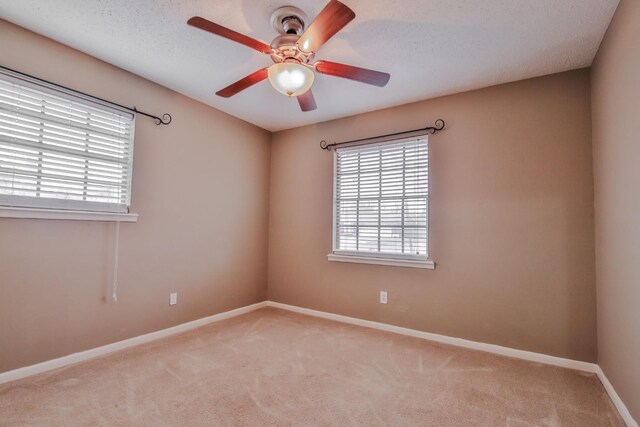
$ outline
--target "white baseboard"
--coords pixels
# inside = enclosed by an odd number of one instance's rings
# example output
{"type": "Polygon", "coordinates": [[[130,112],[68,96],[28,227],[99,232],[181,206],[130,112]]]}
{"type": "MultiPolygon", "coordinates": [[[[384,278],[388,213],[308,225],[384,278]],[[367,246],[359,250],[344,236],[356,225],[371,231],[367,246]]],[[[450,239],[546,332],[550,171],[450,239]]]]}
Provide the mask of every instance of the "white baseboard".
{"type": "Polygon", "coordinates": [[[146,343],[212,323],[230,318],[256,310],[267,306],[267,302],[263,301],[258,303],[188,322],[173,327],[127,339],[95,348],[54,359],[33,365],[1,373],[0,374],[0,384],[6,383],[76,363],[85,361],[120,350],[146,343]]]}
{"type": "Polygon", "coordinates": [[[447,344],[460,347],[482,351],[514,358],[588,372],[596,374],[628,427],[639,427],[637,422],[633,419],[625,405],[618,395],[598,364],[553,356],[491,344],[484,343],[432,333],[361,319],[275,302],[268,301],[267,306],[312,316],[404,335],[447,344]]]}
{"type": "Polygon", "coordinates": [[[637,422],[632,418],[628,410],[601,369],[597,364],[569,359],[458,338],[432,333],[351,317],[270,301],[264,301],[258,303],[199,319],[172,327],[88,350],[6,372],[0,374],[0,384],[5,383],[98,357],[120,350],[156,340],[212,323],[230,318],[268,306],[312,316],[404,335],[465,348],[477,350],[524,360],[595,373],[600,380],[628,427],[639,427],[637,422]]]}
{"type": "Polygon", "coordinates": [[[611,384],[603,371],[600,366],[597,366],[596,373],[608,394],[628,427],[638,427],[638,423],[634,420],[630,413],[628,409],[611,384]]]}
{"type": "Polygon", "coordinates": [[[597,372],[597,365],[593,363],[585,362],[505,347],[432,333],[366,320],[330,313],[269,301],[268,300],[267,305],[273,307],[308,315],[376,329],[447,344],[465,348],[477,350],[525,360],[573,369],[595,373],[597,372]]]}

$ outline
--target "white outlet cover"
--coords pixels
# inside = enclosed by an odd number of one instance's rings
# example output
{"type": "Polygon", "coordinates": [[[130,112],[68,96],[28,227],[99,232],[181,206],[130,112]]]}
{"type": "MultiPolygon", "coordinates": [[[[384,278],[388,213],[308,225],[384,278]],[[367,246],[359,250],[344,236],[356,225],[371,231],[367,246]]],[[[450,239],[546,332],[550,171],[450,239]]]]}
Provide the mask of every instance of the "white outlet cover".
{"type": "Polygon", "coordinates": [[[385,291],[380,291],[380,303],[383,304],[387,304],[388,300],[387,296],[387,292],[385,291]]]}
{"type": "Polygon", "coordinates": [[[177,303],[177,293],[170,293],[170,305],[176,305],[177,303]]]}

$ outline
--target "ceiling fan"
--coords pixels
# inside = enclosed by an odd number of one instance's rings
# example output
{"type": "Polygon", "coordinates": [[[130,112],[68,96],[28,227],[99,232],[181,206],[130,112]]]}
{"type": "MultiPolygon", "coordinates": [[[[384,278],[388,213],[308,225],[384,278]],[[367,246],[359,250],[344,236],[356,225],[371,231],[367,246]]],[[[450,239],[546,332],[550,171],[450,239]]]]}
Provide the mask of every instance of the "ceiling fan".
{"type": "Polygon", "coordinates": [[[355,18],[355,13],[340,1],[331,0],[307,28],[307,16],[298,8],[287,6],[277,9],[272,15],[271,20],[274,27],[280,34],[269,45],[198,16],[190,18],[187,23],[192,26],[239,43],[270,56],[274,64],[259,70],[217,92],[218,96],[228,98],[267,78],[275,89],[286,96],[296,96],[302,111],[311,111],[317,108],[311,88],[315,77],[314,70],[319,73],[349,79],[368,84],[383,87],[389,82],[390,74],[324,60],[313,61],[316,52],[333,36],[355,18]]]}

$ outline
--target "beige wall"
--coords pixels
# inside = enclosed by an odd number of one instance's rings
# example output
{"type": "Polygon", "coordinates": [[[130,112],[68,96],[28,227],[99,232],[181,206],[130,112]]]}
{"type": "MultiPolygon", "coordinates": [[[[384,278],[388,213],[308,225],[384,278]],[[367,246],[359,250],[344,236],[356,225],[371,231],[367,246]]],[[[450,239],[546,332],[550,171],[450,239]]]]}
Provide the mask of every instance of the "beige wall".
{"type": "Polygon", "coordinates": [[[593,67],[592,81],[593,103],[593,131],[595,170],[595,185],[598,318],[598,362],[635,419],[640,421],[640,194],[638,188],[640,184],[640,0],[622,0],[600,49],[593,67]]]}
{"type": "Polygon", "coordinates": [[[274,134],[265,131],[88,56],[0,20],[0,52],[4,65],[151,112],[171,112],[175,120],[170,127],[157,127],[145,117],[137,119],[133,210],[141,215],[138,224],[122,224],[119,301],[114,304],[108,300],[113,259],[114,225],[110,223],[0,219],[0,372],[159,329],[267,298],[267,233],[268,229],[268,290],[272,300],[459,337],[577,359],[596,361],[593,191],[589,70],[580,70],[421,102],[274,134]],[[431,255],[438,264],[436,271],[328,262],[325,255],[331,250],[332,154],[318,149],[320,139],[343,140],[425,126],[441,116],[448,122],[447,130],[431,138],[431,255]],[[377,303],[379,290],[389,291],[389,305],[377,303]],[[179,305],[168,307],[168,293],[179,292],[179,305]],[[162,169],[170,163],[176,174],[162,169]]]}
{"type": "Polygon", "coordinates": [[[269,255],[269,299],[277,301],[427,331],[586,361],[596,361],[596,338],[593,192],[589,70],[579,70],[446,97],[276,133],[272,142],[269,255]],[[339,141],[416,128],[433,123],[436,118],[445,118],[448,128],[430,139],[430,252],[438,267],[433,270],[328,262],[326,256],[331,251],[332,215],[332,154],[317,147],[320,140],[339,141]],[[389,291],[389,305],[378,304],[379,290],[389,291]]]}
{"type": "Polygon", "coordinates": [[[136,122],[135,160],[132,210],[140,215],[139,223],[121,225],[119,298],[116,304],[108,300],[113,258],[114,223],[41,220],[0,219],[0,372],[101,345],[264,300],[266,289],[269,153],[270,133],[74,50],[0,20],[0,56],[3,65],[153,113],[171,112],[174,121],[169,127],[156,127],[150,119],[139,117],[136,122]],[[178,305],[170,308],[168,301],[170,291],[178,291],[178,305]]]}

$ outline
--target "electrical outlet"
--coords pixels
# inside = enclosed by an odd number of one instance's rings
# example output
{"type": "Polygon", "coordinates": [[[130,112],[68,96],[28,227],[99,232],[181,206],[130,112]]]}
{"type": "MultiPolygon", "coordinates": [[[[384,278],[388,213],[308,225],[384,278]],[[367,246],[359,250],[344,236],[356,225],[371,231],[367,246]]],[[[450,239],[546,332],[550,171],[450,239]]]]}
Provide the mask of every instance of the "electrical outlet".
{"type": "Polygon", "coordinates": [[[177,293],[170,293],[170,305],[176,305],[177,303],[177,293]]]}
{"type": "Polygon", "coordinates": [[[387,292],[385,291],[380,291],[380,303],[383,304],[387,304],[388,300],[387,296],[387,292]]]}

